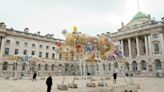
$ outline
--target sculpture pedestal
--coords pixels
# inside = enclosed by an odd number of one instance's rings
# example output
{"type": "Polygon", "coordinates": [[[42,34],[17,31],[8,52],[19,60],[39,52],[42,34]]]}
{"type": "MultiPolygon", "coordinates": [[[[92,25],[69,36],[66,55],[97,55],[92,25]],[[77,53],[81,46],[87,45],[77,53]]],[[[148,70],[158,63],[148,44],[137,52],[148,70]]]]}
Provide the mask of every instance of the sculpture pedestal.
{"type": "Polygon", "coordinates": [[[77,84],[73,83],[68,83],[68,87],[71,88],[78,88],[77,84]]]}
{"type": "Polygon", "coordinates": [[[98,86],[103,87],[107,87],[107,83],[102,82],[98,82],[98,86]]]}
{"type": "Polygon", "coordinates": [[[96,84],[92,82],[89,82],[89,84],[88,82],[86,86],[89,87],[96,87],[96,84]]]}
{"type": "Polygon", "coordinates": [[[58,84],[57,87],[58,90],[68,90],[68,89],[67,85],[62,85],[58,84]]]}

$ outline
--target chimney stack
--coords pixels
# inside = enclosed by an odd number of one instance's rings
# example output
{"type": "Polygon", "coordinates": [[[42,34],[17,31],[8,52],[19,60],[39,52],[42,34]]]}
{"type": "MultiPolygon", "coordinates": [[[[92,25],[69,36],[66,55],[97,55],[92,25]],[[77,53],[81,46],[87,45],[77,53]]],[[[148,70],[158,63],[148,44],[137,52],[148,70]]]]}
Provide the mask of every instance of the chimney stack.
{"type": "Polygon", "coordinates": [[[6,26],[4,22],[0,22],[0,27],[2,28],[6,28],[6,26]]]}
{"type": "Polygon", "coordinates": [[[30,32],[29,31],[29,28],[25,28],[24,31],[26,33],[30,32]]]}
{"type": "Polygon", "coordinates": [[[40,31],[39,32],[38,30],[37,35],[40,35],[40,31]]]}
{"type": "Polygon", "coordinates": [[[162,22],[164,22],[164,17],[161,18],[162,22]]]}

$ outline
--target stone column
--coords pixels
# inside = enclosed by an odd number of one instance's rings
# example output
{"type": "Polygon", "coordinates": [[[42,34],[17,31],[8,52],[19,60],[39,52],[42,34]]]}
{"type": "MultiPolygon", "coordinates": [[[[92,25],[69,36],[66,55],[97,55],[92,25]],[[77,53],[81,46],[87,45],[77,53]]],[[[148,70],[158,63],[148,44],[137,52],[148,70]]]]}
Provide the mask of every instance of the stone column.
{"type": "Polygon", "coordinates": [[[136,45],[137,51],[137,56],[140,56],[139,43],[138,37],[136,37],[136,43],[137,47],[136,45]]]}
{"type": "Polygon", "coordinates": [[[151,35],[148,35],[148,42],[149,52],[149,56],[152,56],[152,47],[151,44],[152,46],[151,41],[151,35]]]}
{"type": "Polygon", "coordinates": [[[162,33],[160,33],[160,38],[161,42],[160,40],[161,46],[161,51],[163,55],[164,53],[164,38],[162,33]]]}
{"type": "Polygon", "coordinates": [[[121,41],[121,49],[123,56],[124,54],[124,44],[122,39],[121,41]]]}
{"type": "Polygon", "coordinates": [[[0,54],[0,58],[2,56],[3,58],[4,52],[5,39],[3,38],[2,37],[1,43],[1,47],[0,50],[1,48],[0,52],[1,50],[0,54]]]}
{"type": "Polygon", "coordinates": [[[132,56],[131,51],[131,41],[129,37],[128,41],[128,45],[129,53],[129,58],[133,57],[132,56]]]}
{"type": "Polygon", "coordinates": [[[145,45],[146,55],[148,55],[148,42],[146,34],[144,37],[145,43],[145,45]]]}

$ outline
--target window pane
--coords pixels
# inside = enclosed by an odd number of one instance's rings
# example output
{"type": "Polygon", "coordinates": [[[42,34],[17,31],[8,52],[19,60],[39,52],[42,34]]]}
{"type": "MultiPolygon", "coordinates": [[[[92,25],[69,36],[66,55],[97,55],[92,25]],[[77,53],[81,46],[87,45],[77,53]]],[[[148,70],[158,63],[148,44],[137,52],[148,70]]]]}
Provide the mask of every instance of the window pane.
{"type": "Polygon", "coordinates": [[[48,58],[48,53],[46,53],[46,58],[48,58]]]}
{"type": "Polygon", "coordinates": [[[24,50],[23,54],[26,55],[27,55],[27,50],[24,50]]]}
{"type": "Polygon", "coordinates": [[[16,45],[19,45],[19,41],[16,41],[16,45]]]}
{"type": "Polygon", "coordinates": [[[39,52],[39,57],[42,57],[42,52],[39,52]]]}
{"type": "Polygon", "coordinates": [[[15,49],[15,55],[18,54],[19,54],[19,50],[17,49],[15,49]]]}
{"type": "Polygon", "coordinates": [[[5,48],[5,55],[8,55],[9,53],[9,48],[5,48]]]}
{"type": "Polygon", "coordinates": [[[35,51],[32,51],[32,55],[35,55],[35,51]]]}
{"type": "Polygon", "coordinates": [[[32,44],[32,47],[35,47],[35,44],[32,44]]]}
{"type": "Polygon", "coordinates": [[[6,43],[10,44],[10,40],[6,40],[6,43]]]}

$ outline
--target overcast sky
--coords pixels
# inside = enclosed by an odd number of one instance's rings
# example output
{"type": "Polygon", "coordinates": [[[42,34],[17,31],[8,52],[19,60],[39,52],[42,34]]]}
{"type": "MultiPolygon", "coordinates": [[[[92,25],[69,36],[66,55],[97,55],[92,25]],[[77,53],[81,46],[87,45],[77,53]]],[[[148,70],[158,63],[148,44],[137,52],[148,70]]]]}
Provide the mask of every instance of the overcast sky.
{"type": "MultiPolygon", "coordinates": [[[[49,33],[53,34],[57,38],[64,38],[64,37],[61,33],[62,30],[65,29],[68,31],[72,32],[72,28],[74,24],[78,27],[78,31],[80,31],[87,34],[94,35],[102,33],[111,32],[115,32],[120,28],[122,20],[125,24],[129,22],[138,11],[137,6],[137,0],[0,0],[0,19],[1,23],[2,21],[6,23],[8,29],[9,28],[13,28],[22,32],[25,27],[28,27],[30,32],[33,33],[37,33],[35,32],[40,31],[42,35],[48,34],[49,33]]],[[[154,18],[160,21],[161,17],[164,17],[164,0],[139,0],[140,6],[140,11],[141,11],[147,14],[151,14],[152,17],[156,17],[154,18]]]]}

